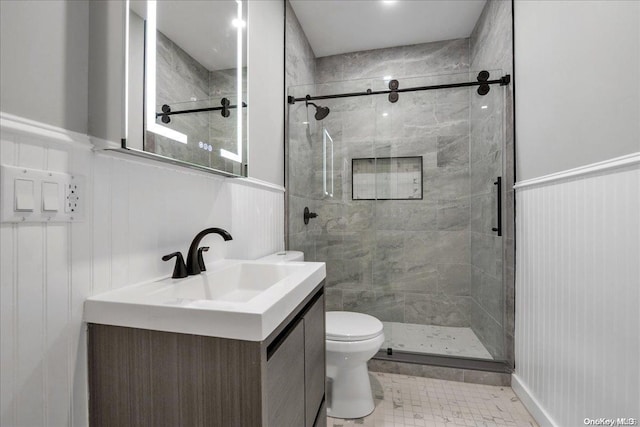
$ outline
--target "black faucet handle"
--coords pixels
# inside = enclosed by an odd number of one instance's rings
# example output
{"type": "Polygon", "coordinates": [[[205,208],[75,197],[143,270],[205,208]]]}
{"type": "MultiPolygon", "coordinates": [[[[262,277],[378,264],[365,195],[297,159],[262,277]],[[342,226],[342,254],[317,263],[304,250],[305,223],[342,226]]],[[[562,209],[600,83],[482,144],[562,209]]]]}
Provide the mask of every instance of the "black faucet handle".
{"type": "Polygon", "coordinates": [[[176,252],[169,254],[162,257],[162,261],[168,261],[176,256],[176,262],[174,268],[173,275],[172,273],[172,278],[183,278],[188,276],[186,265],[183,257],[181,252],[176,252]]]}
{"type": "Polygon", "coordinates": [[[305,207],[303,213],[304,224],[306,225],[309,223],[309,219],[312,219],[318,217],[318,214],[314,212],[311,212],[308,207],[305,207]]]}
{"type": "Polygon", "coordinates": [[[204,261],[202,253],[205,252],[206,252],[211,248],[210,247],[204,247],[200,247],[198,250],[198,263],[201,271],[206,271],[206,267],[204,261]]]}

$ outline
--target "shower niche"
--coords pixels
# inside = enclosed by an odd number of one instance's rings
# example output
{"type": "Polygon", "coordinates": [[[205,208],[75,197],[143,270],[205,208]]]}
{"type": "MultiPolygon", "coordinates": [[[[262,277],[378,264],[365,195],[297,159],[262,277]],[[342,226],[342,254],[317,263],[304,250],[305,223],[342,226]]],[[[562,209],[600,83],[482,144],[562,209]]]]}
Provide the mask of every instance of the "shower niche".
{"type": "Polygon", "coordinates": [[[422,156],[412,157],[352,158],[352,200],[423,200],[423,183],[422,156]]]}

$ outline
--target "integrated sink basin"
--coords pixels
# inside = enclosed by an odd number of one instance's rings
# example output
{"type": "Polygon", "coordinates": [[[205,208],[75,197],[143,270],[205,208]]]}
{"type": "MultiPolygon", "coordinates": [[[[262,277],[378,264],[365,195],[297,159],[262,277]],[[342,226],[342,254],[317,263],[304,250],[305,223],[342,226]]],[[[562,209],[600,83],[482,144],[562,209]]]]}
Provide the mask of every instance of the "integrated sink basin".
{"type": "Polygon", "coordinates": [[[296,273],[306,266],[300,263],[292,264],[276,264],[246,263],[234,264],[218,270],[213,274],[202,274],[177,281],[176,286],[171,287],[175,298],[199,301],[205,300],[235,302],[248,302],[288,276],[296,273]]]}
{"type": "Polygon", "coordinates": [[[90,297],[85,301],[84,318],[85,322],[181,333],[256,341],[263,341],[326,277],[325,263],[306,262],[274,263],[256,261],[224,260],[208,265],[208,271],[182,279],[165,279],[128,286],[90,297]]]}

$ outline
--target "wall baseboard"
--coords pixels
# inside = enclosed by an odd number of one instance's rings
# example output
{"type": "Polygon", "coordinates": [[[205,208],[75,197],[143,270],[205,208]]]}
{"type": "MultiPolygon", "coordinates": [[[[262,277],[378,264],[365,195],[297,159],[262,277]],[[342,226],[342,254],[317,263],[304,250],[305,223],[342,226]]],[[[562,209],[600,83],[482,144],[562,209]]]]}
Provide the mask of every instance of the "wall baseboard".
{"type": "Polygon", "coordinates": [[[517,396],[536,421],[541,427],[557,427],[558,425],[544,409],[526,386],[516,374],[512,374],[511,379],[511,386],[517,396]]]}

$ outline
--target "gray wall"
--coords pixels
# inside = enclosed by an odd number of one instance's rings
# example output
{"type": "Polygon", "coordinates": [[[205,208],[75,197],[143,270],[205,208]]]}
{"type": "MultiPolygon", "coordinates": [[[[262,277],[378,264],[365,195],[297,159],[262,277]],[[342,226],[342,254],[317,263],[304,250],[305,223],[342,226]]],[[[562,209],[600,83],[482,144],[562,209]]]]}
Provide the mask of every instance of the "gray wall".
{"type": "Polygon", "coordinates": [[[87,133],[88,49],[89,27],[89,1],[0,1],[0,110],[9,113],[82,133],[87,133]]]}
{"type": "Polygon", "coordinates": [[[517,108],[518,180],[524,180],[640,151],[640,38],[638,31],[640,24],[640,1],[560,1],[546,2],[517,0],[515,4],[517,95],[517,108]]]}

